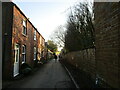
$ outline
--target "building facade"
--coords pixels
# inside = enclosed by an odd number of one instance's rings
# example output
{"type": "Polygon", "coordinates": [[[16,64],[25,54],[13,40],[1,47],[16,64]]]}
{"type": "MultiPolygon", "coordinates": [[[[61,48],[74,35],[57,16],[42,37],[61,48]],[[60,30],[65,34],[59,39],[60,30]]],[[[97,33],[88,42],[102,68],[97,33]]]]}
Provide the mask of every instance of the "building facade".
{"type": "Polygon", "coordinates": [[[40,60],[41,54],[44,48],[44,44],[45,40],[43,37],[29,20],[25,15],[14,3],[10,2],[3,2],[2,5],[2,39],[2,58],[3,56],[2,65],[3,75],[2,75],[5,79],[14,77],[18,75],[19,75],[20,71],[20,67],[23,63],[27,63],[28,64],[32,67],[36,66],[35,65],[36,60],[40,60]]]}

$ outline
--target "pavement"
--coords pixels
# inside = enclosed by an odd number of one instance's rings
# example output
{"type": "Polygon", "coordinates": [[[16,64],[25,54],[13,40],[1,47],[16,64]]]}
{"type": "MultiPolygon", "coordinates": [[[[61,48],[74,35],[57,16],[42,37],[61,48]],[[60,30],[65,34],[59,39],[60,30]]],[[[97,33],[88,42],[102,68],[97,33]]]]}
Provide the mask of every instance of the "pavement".
{"type": "Polygon", "coordinates": [[[58,60],[56,63],[54,59],[50,61],[44,65],[39,69],[35,72],[36,73],[25,78],[20,80],[14,81],[14,83],[13,83],[7,87],[5,88],[75,88],[75,84],[74,86],[73,81],[71,81],[71,79],[65,69],[58,60]]]}

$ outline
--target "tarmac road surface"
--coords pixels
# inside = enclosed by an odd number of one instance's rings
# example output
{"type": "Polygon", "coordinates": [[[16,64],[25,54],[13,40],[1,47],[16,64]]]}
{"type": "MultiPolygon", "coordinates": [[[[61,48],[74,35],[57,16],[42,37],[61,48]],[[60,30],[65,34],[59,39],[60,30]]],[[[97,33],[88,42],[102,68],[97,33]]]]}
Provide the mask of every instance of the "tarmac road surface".
{"type": "Polygon", "coordinates": [[[64,68],[58,60],[56,63],[54,59],[52,60],[46,64],[42,66],[42,68],[40,67],[37,72],[34,73],[36,74],[26,77],[25,79],[19,80],[7,88],[75,88],[75,87],[69,76],[64,68]]]}

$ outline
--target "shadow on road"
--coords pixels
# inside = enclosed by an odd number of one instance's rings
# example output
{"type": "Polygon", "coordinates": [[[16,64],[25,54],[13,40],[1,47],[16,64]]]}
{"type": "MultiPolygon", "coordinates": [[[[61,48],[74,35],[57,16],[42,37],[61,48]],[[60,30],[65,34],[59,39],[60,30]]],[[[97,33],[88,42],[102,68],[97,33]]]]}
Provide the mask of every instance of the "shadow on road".
{"type": "Polygon", "coordinates": [[[35,69],[34,69],[33,73],[32,73],[29,75],[24,77],[20,77],[17,79],[10,82],[10,84],[6,85],[5,84],[3,88],[75,88],[75,87],[69,76],[66,71],[58,60],[56,61],[53,59],[51,60],[45,64],[35,69]]]}

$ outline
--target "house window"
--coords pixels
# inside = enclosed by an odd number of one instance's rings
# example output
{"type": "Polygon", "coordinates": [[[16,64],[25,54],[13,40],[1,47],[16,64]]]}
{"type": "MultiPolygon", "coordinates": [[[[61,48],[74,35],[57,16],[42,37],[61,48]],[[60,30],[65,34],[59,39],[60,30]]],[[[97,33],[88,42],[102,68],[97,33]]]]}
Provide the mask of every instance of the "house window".
{"type": "Polygon", "coordinates": [[[43,40],[43,46],[45,46],[45,42],[43,40]]]}
{"type": "Polygon", "coordinates": [[[40,44],[42,44],[42,39],[40,35],[40,44]]]}
{"type": "Polygon", "coordinates": [[[34,60],[36,60],[36,47],[34,47],[34,60]]]}
{"type": "Polygon", "coordinates": [[[34,30],[34,40],[36,40],[36,30],[34,30]]]}
{"type": "Polygon", "coordinates": [[[27,35],[27,31],[26,24],[26,20],[23,20],[23,34],[26,35],[27,35]]]}
{"type": "Polygon", "coordinates": [[[26,45],[22,45],[22,63],[25,63],[26,59],[26,45]]]}

